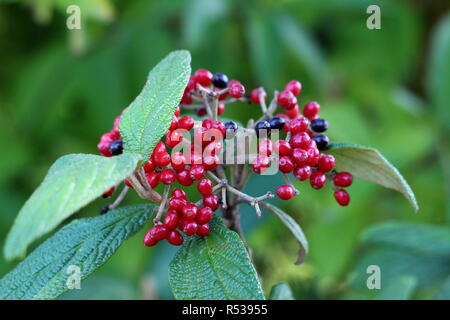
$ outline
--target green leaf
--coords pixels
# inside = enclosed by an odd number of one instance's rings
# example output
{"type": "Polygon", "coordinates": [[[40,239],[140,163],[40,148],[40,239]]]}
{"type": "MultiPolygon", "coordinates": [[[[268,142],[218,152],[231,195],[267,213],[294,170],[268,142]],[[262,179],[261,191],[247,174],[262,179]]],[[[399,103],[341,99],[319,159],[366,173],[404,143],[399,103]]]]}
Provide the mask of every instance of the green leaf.
{"type": "Polygon", "coordinates": [[[256,271],[238,234],[226,228],[219,217],[214,217],[210,224],[211,232],[208,236],[203,238],[196,236],[187,238],[181,249],[176,254],[169,267],[169,281],[176,299],[215,300],[243,299],[248,300],[265,299],[256,271]]]}
{"type": "Polygon", "coordinates": [[[436,300],[450,300],[450,278],[446,280],[442,286],[440,291],[438,293],[434,298],[436,300]]]}
{"type": "Polygon", "coordinates": [[[411,204],[415,211],[420,210],[412,190],[407,182],[399,172],[387,159],[383,157],[379,151],[373,148],[353,144],[343,143],[332,143],[326,152],[333,155],[336,159],[336,169],[340,171],[346,171],[351,172],[354,176],[380,185],[401,192],[411,204]]]}
{"type": "Polygon", "coordinates": [[[387,222],[373,226],[364,231],[362,238],[365,243],[387,245],[400,247],[430,255],[435,255],[450,256],[450,228],[448,227],[425,224],[398,222],[387,222]]]}
{"type": "Polygon", "coordinates": [[[122,242],[142,228],[155,207],[151,205],[135,205],[114,210],[102,216],[74,220],[48,239],[34,251],[12,271],[0,280],[0,299],[54,299],[69,289],[67,284],[73,279],[74,272],[71,266],[79,267],[80,279],[84,279],[106,262],[111,255],[118,249],[122,242]]]}
{"type": "Polygon", "coordinates": [[[410,299],[414,292],[417,286],[417,278],[413,276],[404,276],[397,279],[391,283],[387,286],[381,288],[381,292],[379,294],[376,298],[378,300],[405,300],[410,299]]]}
{"type": "Polygon", "coordinates": [[[299,254],[295,264],[301,264],[305,257],[308,252],[308,243],[306,238],[301,228],[293,218],[279,208],[269,203],[265,202],[260,202],[261,206],[271,212],[277,215],[280,220],[285,224],[295,237],[298,242],[300,246],[299,254]]]}
{"type": "Polygon", "coordinates": [[[22,207],[6,240],[4,251],[5,258],[9,260],[25,256],[28,245],[35,240],[53,229],[66,218],[101,195],[104,191],[128,177],[135,169],[141,157],[134,154],[123,154],[119,156],[109,158],[95,155],[79,154],[73,154],[61,157],[53,164],[44,180],[22,207]]]}
{"type": "Polygon", "coordinates": [[[269,298],[271,300],[294,300],[291,288],[290,287],[287,283],[280,283],[278,284],[273,286],[270,293],[269,298]]]}
{"type": "Polygon", "coordinates": [[[185,88],[189,79],[191,70],[190,65],[191,58],[189,52],[183,50],[172,52],[166,57],[151,70],[148,76],[147,81],[142,91],[124,112],[121,118],[119,127],[124,143],[124,148],[125,152],[137,153],[142,155],[143,159],[148,159],[151,154],[153,149],[162,136],[167,132],[173,117],[173,114],[178,106],[185,88]]]}

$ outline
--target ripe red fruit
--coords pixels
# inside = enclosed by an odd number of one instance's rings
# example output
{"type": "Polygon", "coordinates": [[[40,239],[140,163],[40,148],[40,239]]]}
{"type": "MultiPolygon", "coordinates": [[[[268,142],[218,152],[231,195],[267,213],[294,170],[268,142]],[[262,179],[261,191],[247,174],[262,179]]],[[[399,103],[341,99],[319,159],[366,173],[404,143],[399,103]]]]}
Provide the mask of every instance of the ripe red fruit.
{"type": "Polygon", "coordinates": [[[313,147],[314,148],[309,148],[307,151],[308,155],[308,159],[307,164],[312,167],[316,165],[318,163],[320,155],[320,153],[317,148],[313,147]]]}
{"type": "Polygon", "coordinates": [[[186,200],[186,195],[185,191],[179,188],[176,188],[172,190],[172,194],[171,192],[173,198],[182,199],[182,200],[186,200]]]}
{"type": "Polygon", "coordinates": [[[147,182],[149,183],[149,184],[153,189],[157,187],[159,183],[159,174],[155,172],[151,172],[146,175],[147,182]]]}
{"type": "Polygon", "coordinates": [[[300,115],[300,111],[297,103],[292,109],[285,109],[285,114],[291,119],[293,119],[299,116],[300,115]]]}
{"type": "Polygon", "coordinates": [[[291,154],[292,150],[292,148],[288,141],[284,140],[279,140],[275,142],[274,147],[275,152],[281,156],[287,156],[291,154]]]}
{"type": "Polygon", "coordinates": [[[174,116],[179,117],[181,112],[181,110],[180,106],[177,106],[177,107],[174,113],[174,116]]]}
{"type": "Polygon", "coordinates": [[[180,212],[182,211],[186,204],[186,200],[185,199],[175,198],[171,198],[169,201],[169,208],[177,211],[180,212]]]}
{"type": "Polygon", "coordinates": [[[221,103],[219,104],[218,105],[217,112],[218,116],[220,116],[224,113],[225,109],[225,104],[221,103]]]}
{"type": "Polygon", "coordinates": [[[251,91],[250,98],[252,102],[256,104],[260,104],[260,100],[259,96],[261,92],[262,95],[262,97],[265,101],[267,95],[263,88],[256,88],[251,91]]]}
{"type": "Polygon", "coordinates": [[[211,180],[207,178],[202,178],[199,182],[198,181],[197,188],[201,195],[206,196],[210,195],[212,192],[213,186],[211,180]]]}
{"type": "Polygon", "coordinates": [[[171,169],[164,169],[160,174],[160,182],[162,182],[164,184],[169,185],[173,184],[176,180],[176,176],[175,172],[171,169]]]}
{"type": "Polygon", "coordinates": [[[164,225],[170,230],[176,229],[176,228],[178,225],[180,217],[179,216],[177,212],[173,210],[169,210],[164,220],[164,225]]]}
{"type": "Polygon", "coordinates": [[[178,118],[175,116],[173,116],[170,127],[169,126],[169,131],[175,130],[178,126],[178,118]]]}
{"type": "Polygon", "coordinates": [[[304,149],[308,148],[309,144],[309,143],[311,140],[310,136],[305,132],[301,132],[293,135],[292,136],[289,142],[292,148],[299,148],[304,149]]]}
{"type": "Polygon", "coordinates": [[[310,102],[306,104],[303,109],[303,115],[309,119],[310,120],[311,120],[319,113],[320,109],[320,105],[316,102],[310,102]]]}
{"type": "Polygon", "coordinates": [[[124,182],[127,187],[132,188],[133,188],[133,186],[129,180],[127,179],[125,179],[124,182]]]}
{"type": "Polygon", "coordinates": [[[202,225],[198,225],[197,230],[197,235],[203,237],[207,236],[210,232],[210,229],[209,224],[204,224],[202,225]]]}
{"type": "Polygon", "coordinates": [[[174,169],[178,171],[183,170],[185,167],[185,162],[186,162],[184,154],[180,152],[175,152],[177,153],[173,153],[171,159],[171,164],[174,169]]]}
{"type": "Polygon", "coordinates": [[[148,231],[144,237],[144,240],[143,241],[145,246],[146,246],[150,247],[155,245],[159,242],[149,236],[146,236],[150,233],[148,231]]]}
{"type": "Polygon", "coordinates": [[[232,84],[229,84],[228,91],[230,95],[234,98],[240,98],[244,96],[245,94],[245,88],[241,83],[237,82],[233,82],[232,84]]]}
{"type": "Polygon", "coordinates": [[[181,213],[184,219],[187,220],[193,220],[196,218],[198,210],[197,206],[195,206],[195,204],[191,202],[187,202],[183,207],[181,211],[181,213]]]}
{"type": "Polygon", "coordinates": [[[170,163],[171,159],[170,155],[166,152],[161,152],[163,153],[157,153],[153,154],[152,159],[155,165],[157,166],[164,167],[168,165],[170,163]]]}
{"type": "Polygon", "coordinates": [[[318,170],[323,172],[327,172],[331,171],[334,167],[335,163],[335,158],[331,155],[322,155],[319,157],[318,166],[318,170]]]}
{"type": "Polygon", "coordinates": [[[106,133],[102,135],[100,141],[97,146],[99,151],[103,156],[107,157],[111,157],[110,150],[110,145],[113,140],[114,140],[110,133],[106,133]]]}
{"type": "Polygon", "coordinates": [[[277,98],[277,103],[282,107],[286,109],[290,109],[294,108],[297,103],[297,99],[292,92],[288,91],[285,90],[280,93],[277,98]]]}
{"type": "Polygon", "coordinates": [[[207,223],[211,220],[213,216],[213,212],[211,208],[206,206],[204,207],[203,207],[199,210],[195,219],[197,223],[201,225],[207,223]]]}
{"type": "Polygon", "coordinates": [[[263,139],[259,144],[258,148],[258,152],[260,155],[269,156],[272,154],[273,147],[272,142],[271,140],[266,138],[267,139],[263,139]]]}
{"type": "Polygon", "coordinates": [[[301,166],[305,165],[308,161],[308,155],[307,151],[304,150],[299,148],[295,148],[292,152],[291,154],[291,158],[297,165],[301,166]]]}
{"type": "Polygon", "coordinates": [[[145,173],[149,173],[153,171],[156,167],[156,166],[150,158],[145,164],[143,168],[144,168],[145,173]]]}
{"type": "Polygon", "coordinates": [[[179,245],[183,244],[184,240],[180,233],[178,231],[174,230],[173,230],[171,231],[170,231],[167,237],[167,241],[171,244],[177,246],[181,246],[179,245]]]}
{"type": "Polygon", "coordinates": [[[325,185],[326,181],[326,176],[323,172],[319,171],[316,171],[312,173],[310,179],[310,183],[312,187],[312,188],[317,190],[322,188],[325,185]]]}
{"type": "Polygon", "coordinates": [[[295,96],[299,96],[297,95],[301,92],[302,86],[300,82],[295,80],[290,80],[285,87],[285,90],[292,92],[295,96]]]}
{"type": "Polygon", "coordinates": [[[350,197],[347,191],[342,189],[340,189],[334,192],[334,196],[337,202],[342,206],[346,206],[348,205],[350,201],[350,197]]]}
{"type": "Polygon", "coordinates": [[[279,160],[279,170],[284,173],[290,173],[294,168],[294,164],[289,156],[282,156],[279,160]]]}
{"type": "Polygon", "coordinates": [[[337,173],[333,178],[333,182],[336,186],[343,187],[348,187],[352,184],[353,178],[352,174],[351,174],[348,172],[339,172],[341,173],[337,173]]]}
{"type": "Polygon", "coordinates": [[[102,196],[103,198],[107,198],[111,196],[114,192],[115,191],[115,187],[114,186],[112,187],[103,193],[102,196]]]}
{"type": "Polygon", "coordinates": [[[194,126],[194,120],[192,117],[188,116],[183,116],[185,117],[180,118],[178,122],[178,128],[187,130],[191,130],[194,126]]]}
{"type": "Polygon", "coordinates": [[[192,235],[196,234],[196,233],[198,229],[198,224],[194,221],[190,221],[185,223],[182,231],[188,236],[192,236],[192,235]]]}
{"type": "Polygon", "coordinates": [[[150,229],[145,236],[146,237],[148,237],[157,241],[160,241],[166,238],[168,234],[169,230],[168,229],[165,225],[156,225],[150,229]]]}
{"type": "Polygon", "coordinates": [[[276,193],[280,199],[281,198],[283,200],[288,200],[292,198],[295,194],[294,188],[292,186],[288,185],[282,185],[277,188],[276,193]]]}
{"type": "Polygon", "coordinates": [[[214,211],[218,209],[219,203],[217,195],[213,194],[210,195],[203,198],[203,205],[208,207],[212,209],[212,211],[214,211]]]}
{"type": "Polygon", "coordinates": [[[203,157],[203,163],[205,170],[212,170],[216,168],[219,163],[219,157],[216,155],[207,155],[203,157]]]}
{"type": "Polygon", "coordinates": [[[198,69],[194,74],[194,75],[196,82],[197,82],[203,86],[210,86],[212,82],[213,74],[209,71],[205,69],[198,69]]]}
{"type": "Polygon", "coordinates": [[[295,168],[293,172],[294,177],[298,180],[303,181],[309,178],[310,178],[311,174],[312,174],[312,170],[310,166],[306,166],[300,166],[295,168]]]}
{"type": "Polygon", "coordinates": [[[165,143],[169,148],[173,148],[181,142],[183,138],[181,132],[177,131],[168,131],[165,138],[165,143]]]}
{"type": "Polygon", "coordinates": [[[182,170],[177,173],[177,179],[179,183],[183,186],[188,186],[192,185],[193,181],[190,177],[190,175],[189,170],[182,170]]]}
{"type": "Polygon", "coordinates": [[[152,153],[153,155],[156,154],[161,153],[165,153],[167,151],[166,148],[165,144],[161,141],[157,143],[152,153]]]}
{"type": "Polygon", "coordinates": [[[290,131],[294,134],[297,133],[304,132],[308,129],[309,121],[304,117],[300,117],[295,119],[294,119],[289,122],[289,127],[290,131]]]}
{"type": "Polygon", "coordinates": [[[258,155],[255,160],[252,167],[254,172],[260,174],[266,171],[267,169],[270,165],[270,158],[266,156],[260,155],[258,155]]]}
{"type": "Polygon", "coordinates": [[[200,164],[196,164],[192,165],[189,171],[189,175],[191,179],[195,181],[198,180],[199,180],[204,176],[205,172],[204,166],[200,164]]]}

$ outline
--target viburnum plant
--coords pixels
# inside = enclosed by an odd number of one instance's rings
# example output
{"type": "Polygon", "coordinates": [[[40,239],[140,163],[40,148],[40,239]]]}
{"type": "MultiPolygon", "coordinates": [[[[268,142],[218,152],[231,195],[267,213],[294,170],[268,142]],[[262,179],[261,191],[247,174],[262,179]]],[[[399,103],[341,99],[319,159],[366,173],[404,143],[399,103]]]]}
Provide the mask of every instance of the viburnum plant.
{"type": "Polygon", "coordinates": [[[296,263],[302,262],[308,249],[307,241],[300,227],[288,214],[268,201],[276,196],[284,201],[302,195],[301,184],[292,184],[295,180],[308,182],[313,189],[321,189],[329,180],[338,205],[348,206],[351,198],[345,188],[352,186],[353,176],[402,192],[417,211],[418,207],[410,187],[396,169],[375,149],[349,144],[331,142],[326,134],[328,122],[319,116],[320,106],[318,102],[308,102],[300,109],[299,100],[302,84],[295,80],[289,81],[281,92],[275,91],[269,103],[264,88],[255,88],[247,95],[245,86],[237,80],[229,80],[225,74],[199,69],[191,76],[189,51],[175,51],[162,60],[150,73],[141,94],[115,119],[112,129],[101,136],[98,148],[102,156],[77,154],[61,157],[51,168],[43,182],[22,208],[8,236],[4,250],[5,257],[10,260],[24,257],[27,248],[33,241],[57,227],[62,221],[99,196],[111,198],[123,182],[123,187],[113,202],[102,208],[100,216],[72,221],[49,238],[0,281],[0,299],[52,299],[67,291],[70,278],[69,267],[77,267],[83,280],[105,262],[115,252],[122,242],[142,228],[150,218],[153,225],[145,234],[143,241],[146,246],[153,246],[162,240],[181,247],[169,266],[169,279],[176,299],[265,299],[240,224],[240,206],[244,204],[253,206],[258,217],[266,212],[275,214],[293,234],[300,246],[300,253],[296,263]],[[236,121],[222,118],[223,111],[233,103],[246,103],[258,106],[263,113],[256,120],[250,119],[245,126],[236,121]],[[267,183],[267,192],[261,195],[246,194],[243,190],[253,173],[264,175],[282,174],[286,183],[279,186],[267,183]],[[131,189],[150,204],[118,207],[131,189]]]}

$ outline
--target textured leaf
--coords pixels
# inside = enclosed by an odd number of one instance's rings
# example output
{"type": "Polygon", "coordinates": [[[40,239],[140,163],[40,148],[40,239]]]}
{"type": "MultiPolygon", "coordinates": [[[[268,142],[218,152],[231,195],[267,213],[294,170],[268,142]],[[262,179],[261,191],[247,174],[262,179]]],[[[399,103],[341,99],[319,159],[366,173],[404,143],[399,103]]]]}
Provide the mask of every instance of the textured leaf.
{"type": "Polygon", "coordinates": [[[237,233],[226,228],[220,218],[216,217],[210,222],[211,232],[207,237],[203,238],[196,236],[187,239],[172,261],[169,267],[169,279],[175,299],[190,299],[201,300],[208,299],[215,300],[244,299],[249,300],[264,299],[264,295],[255,270],[249,258],[243,243],[237,233]]]}
{"type": "Polygon", "coordinates": [[[346,171],[351,172],[354,176],[380,185],[401,192],[411,204],[416,212],[420,210],[413,192],[408,183],[399,172],[387,159],[383,157],[379,151],[373,148],[353,144],[341,143],[332,143],[326,152],[333,155],[336,159],[336,169],[340,171],[346,171]]]}
{"type": "Polygon", "coordinates": [[[124,151],[141,154],[144,159],[148,159],[154,147],[169,128],[173,115],[180,101],[191,72],[190,63],[191,58],[189,52],[184,50],[172,52],[153,68],[148,75],[147,81],[142,91],[124,112],[121,118],[119,127],[124,143],[124,151]]]}
{"type": "Polygon", "coordinates": [[[69,289],[67,285],[74,273],[68,267],[73,266],[79,267],[81,279],[84,279],[107,261],[110,256],[114,253],[124,240],[138,231],[148,219],[154,207],[150,205],[137,205],[114,210],[102,216],[75,220],[60,230],[54,235],[48,239],[34,251],[12,271],[0,280],[0,299],[54,299],[69,289]]]}
{"type": "Polygon", "coordinates": [[[415,251],[419,251],[425,254],[436,255],[450,256],[450,228],[442,226],[413,223],[395,222],[388,222],[369,227],[363,234],[363,241],[369,244],[376,244],[396,246],[415,251]]]}
{"type": "Polygon", "coordinates": [[[290,287],[287,283],[280,283],[278,284],[273,286],[270,293],[269,298],[271,300],[294,300],[291,288],[290,287]]]}
{"type": "Polygon", "coordinates": [[[4,250],[6,259],[11,259],[23,257],[29,244],[36,239],[50,231],[66,218],[102,194],[106,190],[124,179],[134,171],[141,156],[133,154],[123,154],[119,156],[107,158],[102,156],[82,154],[73,154],[64,156],[57,160],[50,169],[45,179],[23,206],[19,213],[7,238],[4,250]]]}
{"type": "Polygon", "coordinates": [[[269,203],[265,202],[260,202],[261,206],[266,209],[277,215],[280,220],[285,224],[295,237],[298,242],[300,246],[299,255],[295,263],[296,264],[301,264],[305,257],[308,252],[308,243],[306,238],[301,228],[292,217],[283,211],[279,208],[269,203]]]}

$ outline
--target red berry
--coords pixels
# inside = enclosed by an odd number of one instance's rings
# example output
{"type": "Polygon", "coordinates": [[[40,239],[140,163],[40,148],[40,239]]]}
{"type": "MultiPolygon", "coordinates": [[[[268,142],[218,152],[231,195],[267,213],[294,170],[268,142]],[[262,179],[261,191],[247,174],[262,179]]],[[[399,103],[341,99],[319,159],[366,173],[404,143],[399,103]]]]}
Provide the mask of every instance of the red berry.
{"type": "Polygon", "coordinates": [[[293,173],[294,177],[298,180],[303,181],[309,178],[310,178],[311,174],[312,174],[312,170],[310,166],[306,166],[299,166],[294,169],[293,173]]]}
{"type": "Polygon", "coordinates": [[[201,195],[206,196],[210,195],[212,192],[213,186],[211,180],[207,178],[202,178],[199,182],[198,181],[197,188],[201,195]]]}
{"type": "Polygon", "coordinates": [[[150,158],[145,164],[143,168],[144,168],[145,173],[149,173],[153,171],[156,167],[156,166],[150,158]]]}
{"type": "Polygon", "coordinates": [[[317,190],[322,188],[325,185],[326,181],[326,176],[323,172],[319,171],[316,171],[312,173],[310,179],[310,183],[312,187],[312,188],[317,190]]]}
{"type": "Polygon", "coordinates": [[[233,83],[229,85],[228,90],[229,94],[234,98],[240,98],[244,96],[245,94],[245,88],[242,84],[237,82],[233,82],[233,83]]]}
{"type": "Polygon", "coordinates": [[[115,191],[115,187],[114,186],[112,187],[103,193],[102,196],[103,198],[107,198],[111,196],[114,192],[115,191]]]}
{"type": "Polygon", "coordinates": [[[218,105],[217,112],[218,116],[220,116],[224,113],[225,109],[225,104],[221,103],[219,104],[218,105]]]}
{"type": "Polygon", "coordinates": [[[198,69],[194,74],[195,80],[200,84],[205,87],[208,86],[210,86],[212,82],[213,74],[209,71],[205,69],[198,69]]]}
{"type": "Polygon", "coordinates": [[[279,170],[284,173],[289,173],[294,169],[294,165],[291,159],[287,156],[284,156],[279,159],[279,170]]]}
{"type": "Polygon", "coordinates": [[[147,182],[149,183],[149,184],[153,189],[157,187],[159,183],[160,179],[159,178],[159,174],[155,172],[151,172],[146,175],[147,182]]]}
{"type": "Polygon", "coordinates": [[[278,140],[274,145],[274,149],[277,154],[279,154],[279,156],[286,156],[291,154],[292,150],[292,148],[288,141],[284,140],[278,140]]]}
{"type": "Polygon", "coordinates": [[[303,109],[303,115],[309,119],[310,120],[311,120],[319,113],[320,109],[320,105],[316,102],[310,102],[306,104],[303,109]]]}
{"type": "Polygon", "coordinates": [[[352,184],[353,178],[352,174],[351,174],[348,172],[339,172],[341,173],[337,173],[333,178],[333,181],[334,185],[341,187],[348,187],[352,184]]]}
{"type": "Polygon", "coordinates": [[[211,208],[206,206],[204,207],[202,207],[198,212],[196,218],[196,222],[201,225],[202,224],[208,223],[212,218],[213,216],[213,212],[211,208]]]}
{"type": "Polygon", "coordinates": [[[147,237],[148,231],[144,237],[144,240],[143,241],[145,246],[146,246],[150,247],[155,245],[159,242],[149,236],[148,235],[147,237]]]}
{"type": "Polygon", "coordinates": [[[153,155],[156,154],[161,153],[165,153],[167,151],[166,148],[165,144],[161,141],[157,143],[152,153],[153,155]]]}
{"type": "Polygon", "coordinates": [[[174,116],[179,117],[181,112],[180,106],[177,106],[177,107],[174,113],[174,116]]]}
{"type": "Polygon", "coordinates": [[[256,104],[260,104],[260,99],[259,97],[261,91],[262,97],[265,101],[267,95],[263,88],[256,88],[251,91],[250,98],[252,102],[256,104]]]}
{"type": "Polygon", "coordinates": [[[187,220],[193,220],[196,218],[198,210],[197,206],[195,206],[195,204],[191,202],[187,202],[183,207],[181,211],[181,215],[182,214],[184,219],[187,220]]]}
{"type": "Polygon", "coordinates": [[[198,226],[198,224],[194,221],[189,221],[184,224],[183,232],[188,236],[192,236],[193,235],[197,232],[198,226]]]}
{"type": "Polygon", "coordinates": [[[179,212],[181,212],[186,205],[186,203],[187,203],[185,199],[175,198],[171,198],[169,201],[169,208],[175,210],[179,212]]]}
{"type": "Polygon", "coordinates": [[[198,180],[200,180],[205,174],[205,170],[203,165],[199,164],[195,164],[193,165],[192,165],[189,171],[190,178],[195,181],[198,180]]]}
{"type": "Polygon", "coordinates": [[[291,119],[293,119],[299,116],[300,114],[299,108],[297,103],[292,109],[285,109],[285,114],[291,119]]]}
{"type": "Polygon", "coordinates": [[[203,198],[203,205],[209,207],[214,211],[218,209],[219,203],[217,195],[213,194],[210,195],[203,198]]]}
{"type": "Polygon", "coordinates": [[[178,128],[187,130],[191,130],[194,126],[194,120],[192,117],[188,116],[185,116],[181,118],[180,119],[178,122],[178,128]]]}
{"type": "Polygon", "coordinates": [[[285,90],[292,92],[295,96],[299,96],[297,95],[301,92],[302,86],[300,82],[295,80],[291,80],[290,83],[289,81],[285,87],[285,90]]]}
{"type": "Polygon", "coordinates": [[[322,155],[319,157],[318,166],[318,170],[323,172],[327,172],[331,171],[334,167],[335,163],[335,158],[331,155],[322,155]]]}
{"type": "MultiPolygon", "coordinates": [[[[184,92],[184,93],[180,102],[180,103],[185,105],[189,105],[193,103],[193,99],[190,97],[189,92],[184,92]]],[[[206,110],[205,113],[206,115],[206,110]]]]}
{"type": "Polygon", "coordinates": [[[153,154],[152,160],[156,166],[164,167],[168,165],[170,163],[171,159],[170,155],[166,152],[162,152],[164,153],[159,153],[153,154]]]}
{"type": "Polygon", "coordinates": [[[288,200],[292,198],[295,194],[294,188],[292,186],[288,185],[282,185],[277,188],[276,193],[280,199],[281,198],[283,200],[288,200]]]}
{"type": "Polygon", "coordinates": [[[178,118],[175,116],[173,116],[170,127],[169,126],[169,131],[175,130],[178,126],[178,118]]]}
{"type": "Polygon", "coordinates": [[[113,140],[114,140],[111,134],[107,133],[102,135],[100,141],[97,146],[99,151],[103,156],[107,157],[111,157],[110,150],[110,145],[113,140]]]}
{"type": "Polygon", "coordinates": [[[166,185],[169,185],[173,184],[176,180],[176,176],[175,172],[171,169],[164,169],[160,174],[160,182],[161,182],[166,185]]]}
{"type": "Polygon", "coordinates": [[[175,152],[177,153],[173,153],[171,159],[171,164],[174,169],[178,171],[183,170],[185,167],[185,159],[184,154],[180,152],[175,152]]]}
{"type": "Polygon", "coordinates": [[[284,108],[289,110],[290,109],[294,108],[297,103],[297,99],[293,93],[285,90],[280,93],[277,98],[277,103],[284,108]]]}
{"type": "Polygon", "coordinates": [[[203,157],[203,163],[205,170],[212,170],[216,168],[219,163],[219,157],[216,155],[207,155],[203,157]]]}
{"type": "Polygon", "coordinates": [[[255,160],[252,167],[254,172],[260,174],[265,172],[270,165],[270,158],[266,156],[260,155],[258,155],[255,160]]]}
{"type": "Polygon", "coordinates": [[[297,165],[301,166],[306,164],[308,160],[308,155],[307,151],[304,150],[299,148],[295,148],[292,152],[291,154],[291,158],[297,165]]]}
{"type": "Polygon", "coordinates": [[[124,182],[127,187],[132,188],[133,188],[133,186],[129,180],[127,179],[125,179],[124,182]]]}
{"type": "Polygon", "coordinates": [[[300,132],[302,133],[297,133],[293,135],[292,136],[289,142],[292,148],[299,148],[306,149],[309,145],[309,141],[311,141],[311,139],[309,135],[305,132],[300,132]]]}
{"type": "Polygon", "coordinates": [[[272,153],[273,148],[272,141],[269,139],[263,139],[259,144],[258,149],[258,153],[261,155],[266,156],[270,156],[272,153]]]}
{"type": "Polygon", "coordinates": [[[300,117],[295,119],[294,119],[289,122],[289,127],[290,131],[294,134],[302,132],[304,132],[308,129],[309,121],[304,117],[300,117]]]}
{"type": "Polygon", "coordinates": [[[186,195],[185,191],[179,188],[176,188],[172,190],[172,194],[171,192],[173,198],[182,199],[182,200],[186,200],[186,195]]]}
{"type": "Polygon", "coordinates": [[[165,138],[165,143],[169,148],[173,148],[181,142],[183,138],[181,132],[177,131],[168,131],[165,138]]]}
{"type": "Polygon", "coordinates": [[[169,230],[168,229],[165,225],[156,225],[150,229],[145,236],[146,237],[150,238],[157,241],[160,241],[166,238],[168,234],[169,230]]]}
{"type": "Polygon", "coordinates": [[[173,210],[169,210],[164,220],[164,225],[170,230],[176,229],[176,228],[178,225],[180,217],[179,216],[177,212],[173,210]]]}
{"type": "Polygon", "coordinates": [[[316,165],[317,165],[318,161],[319,161],[320,153],[317,148],[313,147],[314,148],[309,148],[307,151],[308,155],[308,159],[307,164],[312,167],[316,165]]]}
{"type": "Polygon", "coordinates": [[[190,175],[189,170],[182,170],[177,173],[177,179],[179,183],[183,186],[189,186],[193,184],[193,180],[190,177],[190,175]]]}
{"type": "MultiPolygon", "coordinates": [[[[207,113],[207,112],[206,108],[197,108],[199,109],[195,109],[195,114],[200,117],[202,117],[206,115],[207,113]]],[[[191,102],[192,104],[192,100],[191,98],[191,102]]]]}
{"type": "Polygon", "coordinates": [[[210,229],[209,224],[204,224],[202,225],[198,225],[197,230],[197,235],[203,237],[207,236],[210,232],[210,229]]]}
{"type": "Polygon", "coordinates": [[[348,205],[350,201],[350,197],[347,191],[342,189],[340,189],[334,192],[334,196],[337,202],[342,206],[346,206],[348,205]]]}
{"type": "Polygon", "coordinates": [[[183,244],[184,240],[180,233],[178,231],[174,230],[173,230],[169,232],[167,239],[167,241],[171,244],[177,246],[181,246],[179,245],[183,244]]]}

